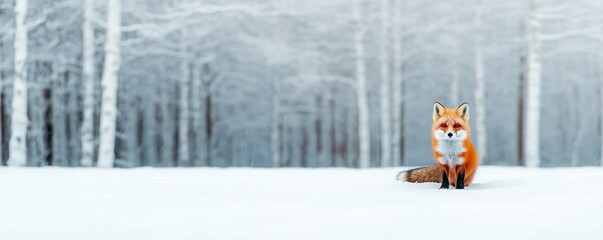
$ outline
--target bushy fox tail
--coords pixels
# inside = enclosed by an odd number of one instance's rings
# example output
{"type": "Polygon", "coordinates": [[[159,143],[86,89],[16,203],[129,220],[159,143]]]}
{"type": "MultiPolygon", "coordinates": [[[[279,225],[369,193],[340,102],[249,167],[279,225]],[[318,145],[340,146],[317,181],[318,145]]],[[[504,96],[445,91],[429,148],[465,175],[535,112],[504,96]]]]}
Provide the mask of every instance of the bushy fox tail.
{"type": "Polygon", "coordinates": [[[397,176],[397,181],[414,182],[436,182],[440,183],[442,180],[440,171],[438,166],[430,166],[426,167],[423,167],[404,171],[400,172],[397,176]]]}

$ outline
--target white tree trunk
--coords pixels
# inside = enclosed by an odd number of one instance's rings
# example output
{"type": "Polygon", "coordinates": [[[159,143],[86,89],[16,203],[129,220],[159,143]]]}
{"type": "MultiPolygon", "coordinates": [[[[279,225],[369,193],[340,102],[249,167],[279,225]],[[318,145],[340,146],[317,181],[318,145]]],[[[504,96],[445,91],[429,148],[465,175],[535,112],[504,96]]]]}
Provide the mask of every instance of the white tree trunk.
{"type": "Polygon", "coordinates": [[[538,41],[540,24],[537,11],[538,4],[538,0],[531,0],[531,5],[529,27],[529,38],[528,75],[527,94],[526,123],[526,130],[525,134],[526,138],[525,154],[526,164],[527,167],[540,167],[540,145],[539,141],[540,133],[540,106],[541,84],[541,65],[539,53],[539,39],[538,41]]]}
{"type": "Polygon", "coordinates": [[[68,121],[66,121],[68,125],[69,135],[68,147],[69,149],[69,166],[80,166],[81,152],[80,144],[81,140],[79,125],[79,116],[78,105],[80,94],[80,90],[77,85],[76,77],[69,77],[68,80],[69,84],[68,85],[69,93],[67,107],[68,111],[66,115],[68,116],[68,121]]]}
{"type": "MultiPolygon", "coordinates": [[[[571,166],[579,166],[580,163],[579,154],[580,147],[584,138],[585,130],[584,126],[588,123],[585,123],[585,119],[581,113],[581,109],[577,107],[569,106],[572,111],[567,111],[571,120],[569,121],[572,127],[569,133],[572,137],[571,138],[571,155],[570,160],[571,166]]],[[[573,84],[571,99],[574,99],[577,106],[581,106],[581,96],[578,84],[573,84]]]]}
{"type": "Polygon", "coordinates": [[[4,81],[2,69],[2,54],[3,40],[3,36],[4,35],[0,34],[0,163],[1,161],[2,163],[4,154],[3,154],[5,150],[4,149],[3,134],[3,130],[1,126],[3,126],[4,122],[3,121],[2,114],[3,102],[1,97],[4,90],[4,81]]]}
{"type": "MultiPolygon", "coordinates": [[[[142,154],[143,158],[143,162],[148,166],[156,167],[158,166],[157,162],[158,156],[157,137],[158,127],[156,116],[157,116],[156,109],[157,97],[149,100],[142,103],[144,109],[143,118],[143,150],[142,154]]],[[[151,96],[151,94],[156,94],[155,87],[157,86],[154,84],[150,86],[145,86],[146,96],[151,96]]]]}
{"type": "Polygon", "coordinates": [[[65,79],[62,77],[65,71],[64,67],[61,63],[54,61],[52,67],[52,72],[51,76],[52,82],[52,90],[51,103],[52,113],[51,117],[52,127],[52,164],[56,166],[68,166],[68,151],[67,142],[66,115],[67,115],[65,110],[66,106],[65,97],[66,93],[65,79]]]}
{"type": "Polygon", "coordinates": [[[186,42],[188,40],[186,36],[186,29],[181,29],[180,50],[180,87],[179,94],[180,98],[179,115],[179,124],[178,133],[179,139],[178,148],[179,166],[190,166],[189,151],[189,136],[188,138],[189,130],[189,92],[190,66],[190,58],[188,54],[188,46],[186,42]]]}
{"type": "Polygon", "coordinates": [[[28,90],[26,65],[28,50],[28,31],[25,22],[27,11],[27,0],[16,0],[14,9],[15,19],[14,44],[14,74],[12,100],[11,129],[11,136],[9,142],[9,153],[8,166],[25,166],[27,162],[26,140],[27,134],[28,122],[27,109],[28,105],[27,100],[27,90],[28,90]]]}
{"type": "Polygon", "coordinates": [[[279,132],[280,120],[279,115],[280,117],[280,105],[279,86],[280,80],[278,77],[274,77],[272,81],[272,112],[271,135],[271,143],[272,165],[274,167],[279,167],[281,163],[280,148],[280,142],[281,144],[279,132]]]}
{"type": "Polygon", "coordinates": [[[102,82],[102,95],[99,138],[100,138],[98,158],[97,166],[107,168],[113,167],[115,158],[115,139],[116,131],[117,103],[118,76],[120,65],[120,50],[121,28],[121,11],[120,0],[108,0],[107,21],[107,37],[105,47],[105,61],[102,82]]]}
{"type": "Polygon", "coordinates": [[[86,167],[90,167],[93,165],[94,147],[93,125],[94,109],[94,78],[95,74],[94,59],[95,46],[94,43],[94,32],[92,20],[93,19],[94,1],[92,0],[85,0],[84,7],[83,38],[83,83],[84,87],[83,100],[83,119],[81,128],[81,166],[86,167]]]}
{"type": "Polygon", "coordinates": [[[450,89],[450,100],[452,104],[460,104],[459,95],[459,61],[457,60],[459,56],[459,48],[457,43],[455,41],[453,48],[452,47],[453,55],[453,69],[450,89]]]}
{"type": "Polygon", "coordinates": [[[600,138],[601,143],[600,154],[600,166],[603,166],[603,77],[601,77],[600,90],[599,94],[600,106],[601,110],[600,125],[601,123],[600,129],[601,133],[600,134],[601,140],[600,138]]]}
{"type": "Polygon", "coordinates": [[[322,89],[323,95],[321,105],[321,123],[320,128],[321,130],[320,139],[321,146],[319,167],[323,167],[330,166],[331,159],[329,158],[331,149],[331,142],[329,137],[330,129],[332,128],[331,123],[331,113],[330,104],[332,95],[331,92],[331,86],[325,82],[322,83],[326,86],[322,89]]]}
{"type": "Polygon", "coordinates": [[[359,150],[359,168],[366,168],[370,166],[370,134],[368,100],[368,94],[366,80],[366,74],[364,42],[365,27],[361,20],[360,7],[360,0],[353,0],[352,7],[354,23],[355,23],[354,36],[355,62],[357,83],[356,84],[357,96],[358,118],[359,150]]]}
{"type": "Polygon", "coordinates": [[[194,166],[201,166],[203,160],[204,152],[205,154],[203,141],[204,137],[204,130],[202,127],[203,116],[203,112],[201,106],[203,102],[202,93],[202,65],[197,61],[194,62],[192,70],[191,102],[192,120],[193,132],[195,133],[194,148],[193,152],[194,154],[194,166]]]}
{"type": "Polygon", "coordinates": [[[123,113],[124,117],[119,119],[123,122],[125,128],[123,131],[126,148],[125,155],[126,165],[124,166],[131,167],[139,167],[141,163],[140,158],[140,147],[138,143],[138,131],[137,127],[138,123],[138,112],[137,99],[139,95],[136,93],[140,91],[139,85],[139,81],[136,79],[129,79],[121,85],[125,91],[129,93],[126,97],[122,98],[125,103],[127,111],[123,113]]]}
{"type": "Polygon", "coordinates": [[[402,36],[401,30],[402,26],[401,17],[401,1],[395,0],[393,7],[393,27],[392,31],[393,51],[393,93],[392,100],[393,104],[392,111],[393,116],[392,145],[393,161],[398,164],[402,159],[399,159],[403,156],[401,154],[402,146],[401,148],[402,129],[403,125],[402,120],[402,81],[402,36]]]}
{"type": "Polygon", "coordinates": [[[475,39],[475,78],[476,82],[475,97],[475,104],[476,124],[477,150],[480,161],[487,162],[487,130],[485,125],[486,119],[486,109],[484,71],[483,42],[483,29],[482,4],[481,0],[475,0],[475,22],[476,26],[475,39]]]}
{"type": "Polygon", "coordinates": [[[390,27],[389,24],[389,0],[380,0],[381,10],[381,26],[379,50],[380,68],[381,81],[380,88],[380,98],[381,112],[380,116],[381,122],[381,167],[386,167],[391,165],[391,147],[390,110],[391,112],[390,103],[390,73],[389,53],[390,49],[389,44],[390,43],[389,34],[390,27]]]}
{"type": "Polygon", "coordinates": [[[160,151],[161,155],[161,166],[166,167],[172,167],[173,165],[174,145],[173,141],[174,137],[174,116],[175,114],[172,110],[171,105],[172,97],[170,94],[172,90],[172,86],[171,81],[165,80],[160,90],[161,98],[162,129],[161,136],[163,145],[160,151]]]}

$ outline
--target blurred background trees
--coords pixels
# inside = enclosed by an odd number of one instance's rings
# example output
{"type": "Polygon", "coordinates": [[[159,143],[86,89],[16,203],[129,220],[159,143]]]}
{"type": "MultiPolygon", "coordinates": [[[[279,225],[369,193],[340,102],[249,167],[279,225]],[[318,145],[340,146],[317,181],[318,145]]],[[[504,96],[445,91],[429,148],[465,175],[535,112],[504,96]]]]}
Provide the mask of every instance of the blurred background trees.
{"type": "Polygon", "coordinates": [[[473,141],[479,149],[483,164],[501,165],[554,166],[603,165],[603,60],[603,17],[599,13],[603,7],[598,1],[524,1],[464,0],[444,1],[369,0],[301,1],[186,0],[182,1],[0,0],[0,154],[3,165],[20,166],[187,167],[191,166],[312,167],[374,167],[427,165],[432,163],[430,135],[432,103],[437,101],[454,108],[464,101],[470,102],[473,141]]]}

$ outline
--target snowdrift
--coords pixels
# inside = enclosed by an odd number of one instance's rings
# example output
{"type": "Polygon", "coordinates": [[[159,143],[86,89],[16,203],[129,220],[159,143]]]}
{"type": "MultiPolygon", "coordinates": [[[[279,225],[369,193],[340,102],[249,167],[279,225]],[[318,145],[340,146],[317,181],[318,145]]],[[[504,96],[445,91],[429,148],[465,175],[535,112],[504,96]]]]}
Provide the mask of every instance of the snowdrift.
{"type": "Polygon", "coordinates": [[[52,168],[0,168],[0,239],[444,239],[600,239],[603,216],[603,168],[575,168],[535,169],[495,167],[480,167],[474,184],[464,190],[439,190],[436,183],[413,184],[394,181],[397,172],[406,168],[372,169],[257,169],[245,168],[149,169],[74,169],[52,168]]]}

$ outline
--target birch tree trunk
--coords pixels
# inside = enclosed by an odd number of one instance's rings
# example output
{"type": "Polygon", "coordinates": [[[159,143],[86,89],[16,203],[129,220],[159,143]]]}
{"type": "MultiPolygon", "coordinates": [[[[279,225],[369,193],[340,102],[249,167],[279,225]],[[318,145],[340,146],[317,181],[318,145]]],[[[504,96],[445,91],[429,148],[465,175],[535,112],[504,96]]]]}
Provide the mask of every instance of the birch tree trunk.
{"type": "Polygon", "coordinates": [[[529,37],[528,64],[527,104],[526,113],[526,130],[525,134],[526,138],[525,153],[525,162],[527,167],[539,167],[540,165],[540,109],[541,81],[541,66],[539,48],[539,39],[538,41],[540,24],[537,11],[538,5],[538,0],[531,0],[530,5],[529,37]]]}
{"type": "Polygon", "coordinates": [[[353,108],[348,108],[350,107],[346,108],[349,109],[347,117],[345,118],[346,124],[346,140],[345,144],[346,148],[347,163],[346,165],[347,167],[351,167],[355,166],[355,150],[354,146],[355,126],[354,124],[355,122],[353,117],[355,113],[353,108]]]}
{"type": "Polygon", "coordinates": [[[191,88],[191,99],[192,131],[194,134],[193,143],[190,143],[193,147],[191,159],[193,166],[199,166],[202,162],[202,155],[203,151],[201,151],[201,122],[202,118],[201,105],[201,66],[198,61],[194,61],[192,65],[191,88]]]}
{"type": "Polygon", "coordinates": [[[121,28],[121,11],[120,0],[108,0],[107,21],[107,37],[105,47],[105,61],[102,82],[102,95],[99,138],[100,140],[97,166],[107,168],[113,167],[115,158],[115,140],[116,132],[117,100],[118,76],[120,65],[120,50],[121,28]]]}
{"type": "Polygon", "coordinates": [[[81,149],[79,144],[81,139],[79,134],[80,130],[78,127],[79,117],[78,109],[79,97],[78,93],[82,86],[78,86],[78,80],[67,71],[65,79],[68,83],[67,87],[69,90],[69,94],[67,100],[67,108],[66,117],[67,115],[66,123],[68,124],[69,138],[68,145],[69,166],[80,166],[81,153],[81,149]]]}
{"type": "Polygon", "coordinates": [[[83,83],[84,87],[83,100],[83,119],[81,129],[81,166],[86,167],[90,167],[93,165],[94,147],[93,125],[94,117],[94,78],[95,74],[94,57],[95,48],[94,41],[94,32],[92,20],[93,19],[94,1],[92,0],[85,0],[84,5],[83,39],[83,83]]]}
{"type": "MultiPolygon", "coordinates": [[[[584,137],[585,131],[584,126],[585,124],[583,114],[581,114],[580,108],[574,107],[570,107],[571,111],[568,111],[570,116],[574,121],[569,121],[575,125],[571,127],[572,131],[570,131],[571,136],[572,134],[571,153],[570,162],[572,167],[579,166],[580,162],[579,161],[579,152],[580,146],[584,137]]],[[[579,88],[576,84],[573,84],[573,91],[570,99],[575,99],[578,106],[581,106],[581,96],[579,88]]]]}
{"type": "Polygon", "coordinates": [[[172,86],[170,82],[166,80],[163,85],[163,87],[159,90],[162,95],[161,107],[162,115],[162,132],[161,137],[162,137],[161,160],[161,166],[165,167],[169,167],[173,166],[174,144],[173,145],[174,133],[173,118],[174,114],[171,110],[170,105],[171,97],[169,96],[172,89],[172,86]]]}
{"type": "MultiPolygon", "coordinates": [[[[148,166],[156,167],[158,165],[157,162],[158,155],[157,146],[157,135],[158,127],[156,117],[156,99],[154,98],[150,100],[143,102],[143,117],[142,121],[143,127],[143,148],[144,150],[142,155],[144,163],[148,166]]],[[[152,87],[148,87],[146,91],[151,91],[152,93],[156,93],[154,84],[152,87]]]]}
{"type": "Polygon", "coordinates": [[[475,22],[476,26],[475,41],[475,73],[476,85],[475,94],[476,108],[475,112],[476,116],[477,142],[477,148],[479,159],[484,163],[488,163],[487,154],[487,129],[485,125],[486,119],[486,111],[484,71],[483,44],[483,27],[482,4],[481,0],[475,0],[475,22]]]}
{"type": "Polygon", "coordinates": [[[5,144],[4,146],[3,129],[4,124],[3,113],[3,101],[4,85],[4,81],[2,67],[2,56],[3,40],[3,36],[4,35],[0,34],[0,166],[3,161],[4,152],[5,144]]]}
{"type": "Polygon", "coordinates": [[[189,92],[190,66],[190,58],[188,54],[188,46],[186,42],[188,40],[186,36],[186,29],[181,29],[180,50],[180,85],[179,94],[180,98],[179,117],[179,124],[178,133],[179,139],[178,148],[179,166],[190,166],[189,151],[189,136],[188,138],[189,130],[189,92]]]}
{"type": "Polygon", "coordinates": [[[139,89],[138,90],[139,83],[138,79],[128,79],[128,81],[123,83],[122,87],[124,91],[129,93],[126,97],[122,98],[126,104],[125,109],[129,109],[121,115],[125,117],[125,119],[120,117],[121,123],[122,121],[125,127],[123,130],[125,137],[126,152],[125,157],[125,162],[127,167],[139,167],[141,163],[140,158],[140,146],[138,142],[138,106],[137,101],[139,89]]]}
{"type": "Polygon", "coordinates": [[[453,53],[453,57],[454,57],[452,65],[453,65],[452,76],[450,89],[450,100],[452,104],[460,104],[459,95],[459,63],[458,59],[459,55],[459,47],[457,43],[455,42],[453,47],[452,49],[453,53]]]}
{"type": "Polygon", "coordinates": [[[27,88],[28,90],[26,65],[28,50],[28,34],[25,22],[28,7],[27,0],[16,0],[14,9],[15,19],[14,42],[14,74],[12,100],[11,129],[11,136],[9,142],[9,153],[8,166],[25,166],[27,163],[27,157],[26,142],[28,123],[27,109],[28,105],[27,100],[27,88]]]}
{"type": "Polygon", "coordinates": [[[273,77],[272,86],[272,112],[271,135],[271,141],[272,167],[279,167],[281,163],[280,148],[280,142],[281,144],[279,131],[280,121],[280,99],[279,95],[280,85],[279,86],[280,81],[277,77],[273,77]]]}
{"type": "Polygon", "coordinates": [[[202,78],[200,78],[202,85],[201,92],[202,104],[201,108],[202,112],[202,118],[201,127],[202,129],[200,139],[204,152],[203,161],[203,165],[209,166],[211,162],[212,152],[212,146],[211,148],[212,140],[213,129],[212,112],[212,106],[211,85],[215,78],[215,75],[212,74],[209,64],[205,63],[203,66],[202,78]]]}
{"type": "Polygon", "coordinates": [[[52,66],[52,73],[51,77],[52,81],[52,92],[51,99],[52,113],[51,117],[52,129],[52,136],[51,134],[52,142],[52,164],[56,166],[68,166],[67,145],[66,123],[65,122],[66,117],[65,110],[66,105],[64,100],[65,92],[65,82],[61,75],[64,74],[64,68],[60,63],[54,62],[52,66]]]}
{"type": "Polygon", "coordinates": [[[353,0],[352,5],[353,17],[355,26],[354,27],[354,42],[355,56],[356,80],[358,119],[359,149],[359,168],[366,168],[370,166],[370,134],[368,100],[368,93],[366,83],[366,74],[364,42],[365,27],[361,20],[360,7],[360,0],[353,0]]]}
{"type": "Polygon", "coordinates": [[[517,120],[517,127],[518,131],[517,136],[517,166],[525,166],[524,149],[524,126],[525,104],[525,58],[524,51],[522,51],[520,57],[519,85],[519,92],[517,114],[518,115],[517,120]]]}
{"type": "Polygon", "coordinates": [[[390,76],[389,69],[390,65],[389,60],[389,54],[390,48],[389,46],[390,40],[388,35],[390,30],[389,21],[389,0],[380,0],[381,10],[381,26],[379,50],[380,68],[381,81],[380,88],[380,98],[381,112],[380,116],[381,120],[381,167],[386,167],[391,165],[391,148],[390,109],[390,76]]]}
{"type": "Polygon", "coordinates": [[[321,149],[319,153],[320,157],[319,167],[326,167],[330,165],[330,159],[329,159],[331,147],[330,135],[331,125],[330,113],[331,113],[330,105],[331,91],[331,86],[324,82],[325,86],[323,90],[323,96],[321,100],[320,110],[321,118],[320,132],[320,136],[321,149]]]}
{"type": "Polygon", "coordinates": [[[393,7],[393,27],[392,31],[393,49],[393,94],[392,98],[393,105],[392,112],[393,116],[392,145],[394,163],[402,163],[403,159],[402,152],[402,130],[403,126],[402,117],[402,77],[402,39],[401,30],[402,26],[401,17],[401,1],[395,0],[393,7]]]}
{"type": "Polygon", "coordinates": [[[603,77],[601,77],[600,89],[599,96],[601,115],[599,120],[600,140],[601,145],[600,152],[600,166],[603,166],[603,77]]]}

